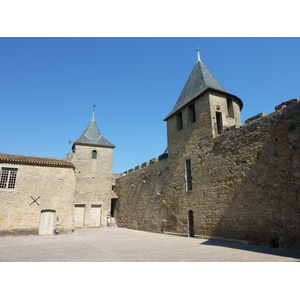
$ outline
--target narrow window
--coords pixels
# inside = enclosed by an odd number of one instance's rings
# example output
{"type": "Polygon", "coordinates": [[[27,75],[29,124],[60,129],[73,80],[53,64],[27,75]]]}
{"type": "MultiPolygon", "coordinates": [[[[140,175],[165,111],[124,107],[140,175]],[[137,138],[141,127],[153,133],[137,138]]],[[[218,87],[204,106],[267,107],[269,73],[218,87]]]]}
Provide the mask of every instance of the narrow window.
{"type": "Polygon", "coordinates": [[[228,117],[233,118],[234,118],[233,102],[232,99],[228,98],[227,101],[228,117]]]}
{"type": "Polygon", "coordinates": [[[2,168],[1,172],[0,187],[1,188],[6,188],[11,189],[15,188],[16,179],[17,171],[19,169],[6,168],[2,168]]]}
{"type": "Polygon", "coordinates": [[[182,112],[181,114],[181,112],[176,115],[177,127],[177,131],[179,131],[183,129],[182,112]]]}
{"type": "Polygon", "coordinates": [[[187,161],[186,159],[186,189],[187,191],[191,191],[192,189],[192,184],[191,167],[191,162],[189,158],[187,161]]]}
{"type": "Polygon", "coordinates": [[[195,109],[195,105],[194,103],[188,107],[188,120],[189,124],[191,124],[195,122],[196,120],[195,109]]]}
{"type": "Polygon", "coordinates": [[[222,134],[223,132],[223,126],[222,117],[222,113],[218,112],[216,112],[217,130],[218,135],[222,134]]]}
{"type": "Polygon", "coordinates": [[[94,150],[92,152],[92,159],[97,159],[97,152],[98,151],[94,150]]]}

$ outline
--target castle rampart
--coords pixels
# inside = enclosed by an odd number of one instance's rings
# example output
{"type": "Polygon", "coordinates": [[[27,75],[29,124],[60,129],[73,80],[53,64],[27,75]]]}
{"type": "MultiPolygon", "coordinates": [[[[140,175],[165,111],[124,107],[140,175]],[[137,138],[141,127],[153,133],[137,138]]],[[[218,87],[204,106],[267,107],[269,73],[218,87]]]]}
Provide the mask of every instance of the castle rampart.
{"type": "Polygon", "coordinates": [[[216,237],[243,240],[249,243],[271,246],[300,249],[300,106],[299,99],[293,99],[284,105],[276,106],[276,112],[267,115],[261,114],[240,127],[222,134],[214,138],[199,140],[196,135],[191,134],[184,145],[166,159],[136,170],[117,180],[116,189],[119,196],[116,219],[120,227],[164,233],[216,237]],[[187,162],[191,173],[187,177],[187,162]]]}

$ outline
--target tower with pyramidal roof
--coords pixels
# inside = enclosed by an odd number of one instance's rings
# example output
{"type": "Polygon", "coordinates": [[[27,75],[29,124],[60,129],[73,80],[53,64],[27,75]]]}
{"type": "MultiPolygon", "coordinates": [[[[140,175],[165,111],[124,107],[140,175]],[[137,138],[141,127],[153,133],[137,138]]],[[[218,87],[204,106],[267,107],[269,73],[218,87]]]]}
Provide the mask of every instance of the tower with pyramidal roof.
{"type": "Polygon", "coordinates": [[[116,188],[118,192],[118,203],[116,213],[116,221],[119,227],[186,236],[208,238],[234,241],[267,246],[300,249],[300,219],[299,202],[300,180],[300,100],[296,98],[276,106],[274,113],[268,115],[261,113],[245,121],[245,125],[241,125],[242,100],[236,96],[228,93],[203,63],[198,52],[198,59],[174,107],[166,117],[168,138],[168,153],[130,170],[123,176],[116,180],[116,188]]]}
{"type": "Polygon", "coordinates": [[[72,162],[75,167],[76,185],[74,200],[75,206],[74,219],[75,227],[102,227],[107,225],[107,216],[110,215],[112,191],[112,186],[114,183],[112,171],[113,171],[113,156],[115,146],[103,137],[95,121],[93,111],[92,119],[78,140],[74,142],[72,147],[73,153],[69,153],[67,159],[72,162]]]}
{"type": "Polygon", "coordinates": [[[174,107],[164,120],[167,121],[168,141],[168,151],[170,156],[178,152],[180,148],[187,144],[191,136],[197,135],[199,139],[203,139],[212,138],[217,136],[225,131],[230,127],[234,126],[238,127],[242,125],[241,120],[240,112],[243,106],[242,100],[236,96],[227,92],[210,71],[201,60],[199,50],[198,51],[198,58],[190,75],[174,107]]]}

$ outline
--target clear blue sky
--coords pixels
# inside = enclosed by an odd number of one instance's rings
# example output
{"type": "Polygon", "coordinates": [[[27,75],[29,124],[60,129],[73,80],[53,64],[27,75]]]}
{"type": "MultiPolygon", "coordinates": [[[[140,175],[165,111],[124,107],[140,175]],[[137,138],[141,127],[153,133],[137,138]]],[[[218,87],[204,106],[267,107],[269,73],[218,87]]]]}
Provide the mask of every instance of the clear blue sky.
{"type": "Polygon", "coordinates": [[[274,111],[274,107],[284,101],[300,97],[300,38],[0,38],[0,96],[1,110],[0,125],[1,129],[0,152],[34,156],[64,158],[71,149],[72,143],[78,139],[91,120],[93,105],[96,105],[95,119],[103,136],[116,146],[114,156],[114,173],[120,173],[134,167],[163,153],[167,146],[167,137],[165,117],[172,110],[197,59],[197,46],[201,52],[201,59],[227,91],[241,98],[245,104],[242,113],[243,121],[261,112],[270,113],[274,111]]]}

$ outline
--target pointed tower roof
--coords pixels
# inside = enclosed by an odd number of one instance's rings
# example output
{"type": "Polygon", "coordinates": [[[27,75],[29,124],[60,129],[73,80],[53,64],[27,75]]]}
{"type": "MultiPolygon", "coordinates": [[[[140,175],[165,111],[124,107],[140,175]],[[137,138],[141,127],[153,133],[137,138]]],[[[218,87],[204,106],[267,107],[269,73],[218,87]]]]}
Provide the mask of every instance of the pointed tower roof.
{"type": "Polygon", "coordinates": [[[72,147],[73,150],[75,146],[76,145],[83,145],[98,146],[102,147],[115,148],[115,146],[102,136],[102,135],[94,119],[94,113],[93,111],[92,119],[88,126],[87,126],[85,130],[77,141],[75,141],[72,147]]]}
{"type": "Polygon", "coordinates": [[[241,109],[242,109],[243,103],[239,98],[233,95],[229,94],[200,59],[200,54],[198,49],[198,59],[179,97],[173,109],[167,116],[165,119],[166,120],[172,115],[182,108],[195,98],[203,93],[208,90],[213,90],[218,91],[222,93],[225,93],[239,100],[241,109]]]}

